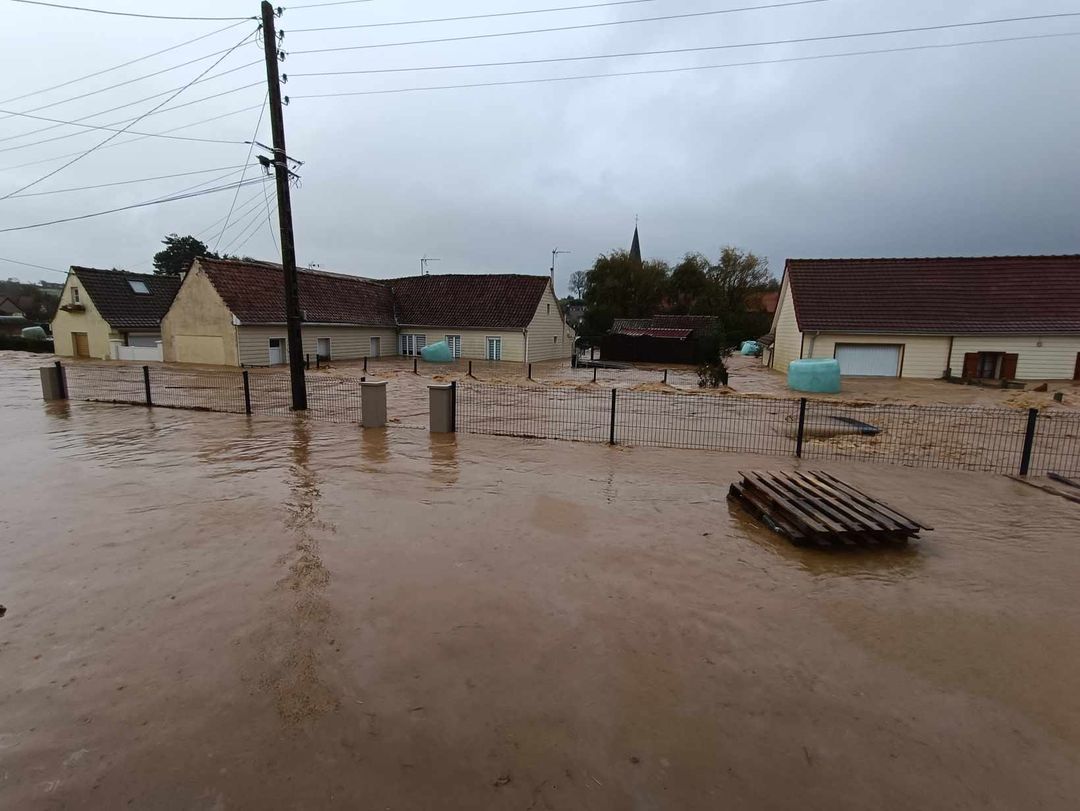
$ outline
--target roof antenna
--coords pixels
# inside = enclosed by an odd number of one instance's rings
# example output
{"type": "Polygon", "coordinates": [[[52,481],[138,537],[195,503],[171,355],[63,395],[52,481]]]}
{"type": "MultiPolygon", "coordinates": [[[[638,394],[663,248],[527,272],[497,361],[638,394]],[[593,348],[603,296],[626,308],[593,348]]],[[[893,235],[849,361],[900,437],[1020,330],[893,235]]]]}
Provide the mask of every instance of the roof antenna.
{"type": "Polygon", "coordinates": [[[430,258],[425,254],[420,260],[420,264],[421,276],[425,276],[430,275],[427,269],[427,263],[441,261],[441,259],[437,258],[430,258]]]}

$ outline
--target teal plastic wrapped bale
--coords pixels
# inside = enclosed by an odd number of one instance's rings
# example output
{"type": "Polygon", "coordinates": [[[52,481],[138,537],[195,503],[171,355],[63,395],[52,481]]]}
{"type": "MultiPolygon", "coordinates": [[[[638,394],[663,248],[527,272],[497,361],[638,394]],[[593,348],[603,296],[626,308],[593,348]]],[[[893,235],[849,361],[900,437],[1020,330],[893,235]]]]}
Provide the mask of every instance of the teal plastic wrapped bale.
{"type": "Polygon", "coordinates": [[[425,362],[438,363],[449,363],[453,361],[453,354],[449,346],[446,341],[440,341],[421,348],[421,357],[425,362]]]}
{"type": "Polygon", "coordinates": [[[788,388],[794,391],[812,393],[839,393],[841,389],[840,367],[838,361],[834,359],[808,359],[793,361],[789,364],[788,373],[788,388]]]}
{"type": "Polygon", "coordinates": [[[760,344],[755,341],[744,341],[741,346],[740,350],[740,354],[744,356],[755,356],[760,355],[762,350],[760,344]]]}
{"type": "Polygon", "coordinates": [[[44,329],[38,325],[21,329],[21,337],[30,340],[46,340],[48,336],[44,329]]]}

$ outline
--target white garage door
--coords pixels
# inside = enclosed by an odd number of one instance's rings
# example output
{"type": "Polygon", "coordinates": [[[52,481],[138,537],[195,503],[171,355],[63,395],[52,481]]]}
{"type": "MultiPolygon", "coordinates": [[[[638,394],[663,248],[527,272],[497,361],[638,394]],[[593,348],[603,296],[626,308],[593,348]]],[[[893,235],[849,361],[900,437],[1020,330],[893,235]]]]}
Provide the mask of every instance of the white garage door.
{"type": "Polygon", "coordinates": [[[842,376],[874,376],[895,377],[899,376],[901,347],[893,345],[855,344],[837,344],[835,351],[835,356],[839,363],[842,376]]]}

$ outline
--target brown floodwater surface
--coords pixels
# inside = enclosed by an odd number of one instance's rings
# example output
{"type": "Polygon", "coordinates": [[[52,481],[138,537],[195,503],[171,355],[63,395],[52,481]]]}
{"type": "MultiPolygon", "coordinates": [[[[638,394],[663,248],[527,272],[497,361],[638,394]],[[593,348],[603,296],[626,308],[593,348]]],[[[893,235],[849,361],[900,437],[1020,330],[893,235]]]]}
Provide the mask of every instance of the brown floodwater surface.
{"type": "Polygon", "coordinates": [[[724,498],[739,469],[793,468],[796,460],[461,435],[436,437],[417,429],[369,430],[299,418],[263,418],[86,403],[42,403],[32,356],[0,352],[0,602],[8,609],[0,621],[0,809],[789,809],[1071,809],[1080,797],[1080,506],[1006,479],[982,474],[836,463],[823,467],[937,527],[906,550],[835,554],[793,548],[763,529],[724,498]]]}

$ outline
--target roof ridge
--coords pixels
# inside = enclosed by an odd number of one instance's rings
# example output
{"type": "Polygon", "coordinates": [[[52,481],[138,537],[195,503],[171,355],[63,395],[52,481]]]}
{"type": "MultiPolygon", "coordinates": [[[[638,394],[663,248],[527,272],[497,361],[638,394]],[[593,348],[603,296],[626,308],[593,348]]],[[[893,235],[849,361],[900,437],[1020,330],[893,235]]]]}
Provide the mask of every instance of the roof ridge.
{"type": "Polygon", "coordinates": [[[97,273],[112,274],[127,277],[135,277],[155,279],[165,279],[178,278],[169,274],[141,273],[114,268],[110,269],[71,265],[69,270],[76,273],[87,271],[97,273]]]}
{"type": "Polygon", "coordinates": [[[901,257],[824,258],[790,258],[786,260],[788,264],[795,263],[832,263],[837,264],[919,262],[962,262],[996,260],[1021,260],[1025,261],[1040,260],[1080,260],[1080,253],[1074,254],[999,254],[937,257],[931,256],[901,257]]]}
{"type": "MultiPolygon", "coordinates": [[[[224,259],[209,257],[198,257],[197,261],[226,264],[240,268],[247,268],[263,270],[273,270],[282,271],[283,267],[280,263],[276,263],[259,260],[242,260],[224,259]]],[[[318,275],[333,278],[339,278],[384,284],[386,280],[375,279],[370,277],[324,270],[320,268],[297,267],[297,272],[313,275],[318,275]]]]}

